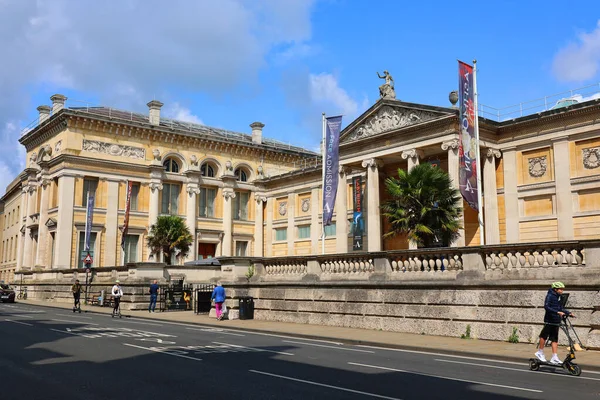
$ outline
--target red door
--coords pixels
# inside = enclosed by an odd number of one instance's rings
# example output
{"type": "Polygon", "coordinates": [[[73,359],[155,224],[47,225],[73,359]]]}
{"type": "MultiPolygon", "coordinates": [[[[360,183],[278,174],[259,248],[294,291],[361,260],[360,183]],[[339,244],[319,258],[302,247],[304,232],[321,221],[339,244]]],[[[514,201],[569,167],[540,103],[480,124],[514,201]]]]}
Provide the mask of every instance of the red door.
{"type": "Polygon", "coordinates": [[[214,258],[216,254],[216,244],[212,243],[198,243],[198,259],[214,258]]]}

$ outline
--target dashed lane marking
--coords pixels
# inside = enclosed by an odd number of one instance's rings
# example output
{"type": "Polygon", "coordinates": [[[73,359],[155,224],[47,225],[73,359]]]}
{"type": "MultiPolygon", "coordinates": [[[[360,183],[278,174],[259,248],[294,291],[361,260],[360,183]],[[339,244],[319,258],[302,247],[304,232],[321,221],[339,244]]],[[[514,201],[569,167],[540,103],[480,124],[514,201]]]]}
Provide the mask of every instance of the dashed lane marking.
{"type": "Polygon", "coordinates": [[[237,345],[219,342],[213,342],[211,343],[222,345],[233,347],[235,348],[248,349],[260,352],[268,352],[289,356],[294,356],[294,354],[292,353],[276,351],[253,347],[237,345]]]}
{"type": "Polygon", "coordinates": [[[282,342],[287,343],[298,344],[302,345],[319,347],[330,348],[338,350],[352,351],[356,352],[369,353],[374,354],[374,351],[356,349],[343,347],[330,346],[319,344],[294,341],[283,340],[282,342]]]}
{"type": "Polygon", "coordinates": [[[202,359],[185,355],[173,353],[156,349],[157,348],[148,348],[141,346],[125,343],[122,344],[129,347],[131,347],[145,350],[147,351],[159,353],[172,356],[188,359],[196,361],[202,361],[202,359]]]}
{"type": "Polygon", "coordinates": [[[5,319],[6,322],[10,322],[23,325],[29,326],[33,326],[33,324],[27,323],[21,321],[17,321],[8,319],[5,319]]]}

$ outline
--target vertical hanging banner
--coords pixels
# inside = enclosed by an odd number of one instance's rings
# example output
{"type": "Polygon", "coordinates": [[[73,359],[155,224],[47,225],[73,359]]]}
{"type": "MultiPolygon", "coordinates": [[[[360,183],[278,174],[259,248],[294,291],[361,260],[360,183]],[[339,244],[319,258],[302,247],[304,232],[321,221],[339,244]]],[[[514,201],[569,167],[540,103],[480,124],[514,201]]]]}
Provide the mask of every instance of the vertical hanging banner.
{"type": "Polygon", "coordinates": [[[94,208],[95,194],[91,194],[88,190],[87,197],[86,223],[85,230],[85,240],[84,251],[89,252],[90,250],[90,241],[91,231],[93,223],[93,212],[94,208]]]}
{"type": "Polygon", "coordinates": [[[326,117],[326,131],[324,148],[323,153],[323,167],[324,171],[323,176],[323,226],[331,225],[335,201],[337,193],[339,162],[339,137],[341,129],[342,116],[326,117]]]}
{"type": "Polygon", "coordinates": [[[475,122],[476,114],[474,98],[474,82],[473,67],[463,62],[459,61],[459,91],[460,129],[459,152],[459,187],[463,197],[473,209],[479,210],[478,203],[478,192],[479,188],[477,182],[477,151],[478,144],[475,136],[475,122]]]}
{"type": "Polygon", "coordinates": [[[359,251],[363,249],[363,241],[364,225],[363,208],[362,181],[360,175],[352,178],[353,204],[354,202],[353,211],[353,251],[359,251]]]}
{"type": "Polygon", "coordinates": [[[127,182],[126,197],[126,201],[124,221],[122,231],[121,246],[124,252],[125,248],[125,238],[127,234],[129,221],[129,217],[131,205],[130,206],[133,182],[129,181],[127,182]]]}

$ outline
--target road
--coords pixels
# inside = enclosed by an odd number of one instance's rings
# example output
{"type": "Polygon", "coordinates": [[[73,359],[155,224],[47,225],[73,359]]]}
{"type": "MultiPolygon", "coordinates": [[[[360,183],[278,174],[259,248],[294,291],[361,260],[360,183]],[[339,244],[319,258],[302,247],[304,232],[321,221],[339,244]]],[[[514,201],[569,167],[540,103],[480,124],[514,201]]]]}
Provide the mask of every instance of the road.
{"type": "Polygon", "coordinates": [[[113,318],[109,315],[90,313],[75,314],[63,309],[18,304],[0,304],[0,398],[5,399],[49,399],[121,400],[170,398],[175,399],[424,399],[600,399],[600,373],[585,370],[580,378],[551,370],[534,372],[528,369],[526,354],[522,363],[434,353],[341,344],[333,342],[229,329],[225,320],[222,328],[128,317],[113,318]]]}

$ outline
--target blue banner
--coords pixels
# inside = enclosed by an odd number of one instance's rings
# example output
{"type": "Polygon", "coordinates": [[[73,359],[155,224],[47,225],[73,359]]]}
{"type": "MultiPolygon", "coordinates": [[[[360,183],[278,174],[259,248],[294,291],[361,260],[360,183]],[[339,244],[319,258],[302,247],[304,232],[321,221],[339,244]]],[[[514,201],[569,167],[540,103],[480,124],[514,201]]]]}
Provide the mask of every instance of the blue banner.
{"type": "Polygon", "coordinates": [[[85,240],[84,251],[90,252],[90,238],[93,221],[93,213],[95,197],[95,194],[91,194],[88,191],[87,200],[86,225],[85,230],[85,240]]]}
{"type": "Polygon", "coordinates": [[[363,217],[363,199],[362,180],[360,176],[355,176],[352,180],[353,201],[354,205],[353,212],[353,251],[359,251],[363,249],[364,218],[363,217]]]}
{"type": "Polygon", "coordinates": [[[335,201],[337,193],[339,162],[339,137],[341,129],[342,116],[330,117],[326,119],[326,135],[324,147],[323,174],[323,226],[331,225],[335,201]]]}

